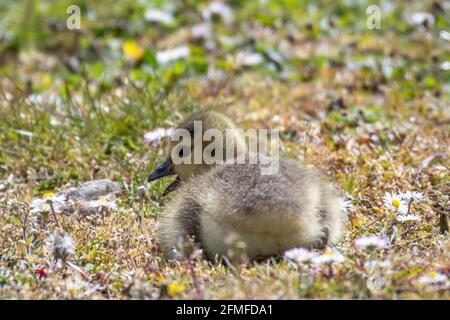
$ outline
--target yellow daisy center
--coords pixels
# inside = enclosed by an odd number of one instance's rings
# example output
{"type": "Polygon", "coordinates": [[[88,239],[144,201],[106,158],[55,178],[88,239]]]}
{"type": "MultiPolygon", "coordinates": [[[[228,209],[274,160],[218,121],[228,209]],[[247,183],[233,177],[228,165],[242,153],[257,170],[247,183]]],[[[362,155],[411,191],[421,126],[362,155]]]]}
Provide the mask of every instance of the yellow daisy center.
{"type": "Polygon", "coordinates": [[[398,208],[400,205],[400,201],[397,199],[393,199],[392,202],[391,202],[394,207],[398,208]]]}
{"type": "Polygon", "coordinates": [[[323,254],[325,256],[331,257],[333,254],[334,253],[330,250],[326,250],[323,254]]]}
{"type": "Polygon", "coordinates": [[[437,273],[435,272],[431,272],[430,271],[429,276],[431,279],[435,279],[437,275],[437,273]]]}
{"type": "Polygon", "coordinates": [[[50,198],[56,195],[54,194],[56,193],[51,192],[47,192],[43,194],[43,198],[45,199],[50,198]]]}

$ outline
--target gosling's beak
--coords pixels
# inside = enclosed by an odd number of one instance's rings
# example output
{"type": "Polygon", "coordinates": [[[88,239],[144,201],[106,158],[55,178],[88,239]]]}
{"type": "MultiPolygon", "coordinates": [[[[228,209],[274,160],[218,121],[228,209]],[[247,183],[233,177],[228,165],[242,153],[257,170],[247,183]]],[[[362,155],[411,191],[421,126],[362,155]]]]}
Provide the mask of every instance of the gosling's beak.
{"type": "Polygon", "coordinates": [[[159,178],[175,174],[176,173],[172,171],[172,161],[169,159],[164,162],[159,166],[147,177],[147,181],[151,182],[152,181],[159,179],[159,178]]]}

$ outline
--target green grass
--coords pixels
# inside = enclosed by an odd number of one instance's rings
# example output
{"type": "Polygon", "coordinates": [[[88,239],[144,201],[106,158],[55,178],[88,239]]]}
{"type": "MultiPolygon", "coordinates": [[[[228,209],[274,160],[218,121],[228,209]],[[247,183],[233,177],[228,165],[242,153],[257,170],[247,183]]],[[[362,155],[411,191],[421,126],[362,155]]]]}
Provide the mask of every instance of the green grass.
{"type": "Polygon", "coordinates": [[[440,69],[440,64],[450,59],[449,42],[439,38],[439,30],[450,30],[448,13],[428,3],[411,5],[409,1],[398,1],[390,8],[382,7],[381,30],[366,29],[366,7],[371,4],[358,0],[359,5],[347,5],[333,1],[244,1],[230,1],[235,18],[229,25],[218,19],[210,25],[213,31],[206,39],[193,39],[189,29],[202,21],[201,14],[207,3],[192,0],[176,2],[162,0],[151,2],[154,6],[173,13],[174,23],[168,27],[150,23],[144,19],[146,7],[138,1],[116,1],[114,5],[99,1],[78,1],[82,14],[82,30],[65,29],[66,9],[72,1],[4,1],[0,2],[0,150],[0,298],[100,298],[104,299],[155,298],[255,298],[296,299],[300,298],[423,299],[449,298],[448,216],[449,212],[450,72],[440,69]],[[208,262],[198,257],[177,262],[163,260],[153,235],[159,214],[169,199],[160,196],[169,180],[148,185],[143,207],[136,200],[138,187],[145,184],[145,177],[163,158],[162,149],[149,148],[143,141],[143,134],[158,127],[173,127],[181,118],[202,107],[212,107],[232,116],[242,128],[282,127],[283,155],[320,168],[352,201],[345,236],[335,247],[345,256],[345,262],[316,268],[282,259],[231,267],[208,262]],[[104,176],[119,183],[124,190],[118,208],[108,214],[83,217],[76,214],[59,216],[62,227],[76,242],[76,250],[67,260],[81,269],[56,264],[44,244],[57,227],[51,217],[45,228],[36,225],[28,207],[32,199],[104,176]],[[381,201],[386,191],[421,191],[426,199],[412,204],[411,211],[422,219],[418,222],[400,223],[381,201]],[[355,248],[353,239],[372,234],[385,236],[393,240],[387,249],[365,252],[355,248]],[[165,65],[157,62],[157,51],[189,44],[190,56],[165,65]],[[427,29],[407,24],[406,18],[412,12],[432,12],[436,22],[427,29]],[[239,51],[259,52],[264,62],[254,66],[242,66],[234,60],[239,51]],[[134,41],[143,52],[138,61],[131,61],[121,49],[125,40],[134,41]],[[447,281],[435,284],[423,284],[418,280],[431,272],[447,275],[447,281]],[[425,160],[435,154],[442,154],[427,164],[425,160]],[[368,268],[369,261],[379,265],[368,268]]]}

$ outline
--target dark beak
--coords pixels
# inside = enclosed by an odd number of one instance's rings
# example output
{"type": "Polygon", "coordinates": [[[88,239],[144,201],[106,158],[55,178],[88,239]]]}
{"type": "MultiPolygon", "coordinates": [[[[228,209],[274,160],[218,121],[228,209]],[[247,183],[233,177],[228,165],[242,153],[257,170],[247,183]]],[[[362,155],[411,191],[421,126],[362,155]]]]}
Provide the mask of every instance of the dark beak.
{"type": "Polygon", "coordinates": [[[147,177],[147,181],[151,182],[152,181],[159,179],[159,178],[175,174],[172,170],[172,162],[171,160],[167,160],[164,162],[158,167],[147,177]]]}

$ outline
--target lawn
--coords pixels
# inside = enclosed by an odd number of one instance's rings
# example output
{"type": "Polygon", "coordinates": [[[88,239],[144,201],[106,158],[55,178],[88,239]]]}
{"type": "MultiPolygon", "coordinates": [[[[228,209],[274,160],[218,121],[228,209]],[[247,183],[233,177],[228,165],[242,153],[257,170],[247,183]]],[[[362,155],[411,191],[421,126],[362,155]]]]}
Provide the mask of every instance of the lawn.
{"type": "Polygon", "coordinates": [[[450,299],[450,265],[448,227],[450,208],[450,4],[446,1],[379,1],[374,9],[370,1],[312,1],[276,0],[212,2],[188,0],[128,1],[12,1],[0,1],[0,299],[418,299],[450,299]],[[172,128],[191,113],[202,108],[214,109],[232,117],[241,128],[277,128],[281,130],[281,155],[315,167],[328,176],[342,193],[343,205],[349,217],[343,239],[331,248],[310,253],[323,258],[321,263],[312,263],[295,252],[267,261],[228,264],[206,261],[197,250],[178,261],[166,261],[160,252],[154,234],[160,213],[171,197],[161,195],[171,178],[147,184],[146,175],[164,159],[163,128],[172,128]],[[108,179],[120,185],[120,197],[97,204],[95,213],[59,212],[52,206],[35,207],[40,199],[54,199],[54,194],[94,179],[108,179]],[[65,22],[77,27],[77,11],[67,10],[72,3],[79,6],[80,28],[70,29],[65,22]],[[379,29],[372,23],[378,7],[380,12],[379,29]]]}

